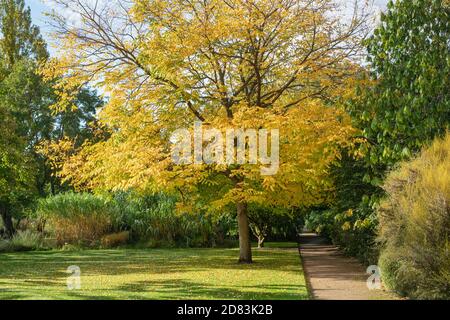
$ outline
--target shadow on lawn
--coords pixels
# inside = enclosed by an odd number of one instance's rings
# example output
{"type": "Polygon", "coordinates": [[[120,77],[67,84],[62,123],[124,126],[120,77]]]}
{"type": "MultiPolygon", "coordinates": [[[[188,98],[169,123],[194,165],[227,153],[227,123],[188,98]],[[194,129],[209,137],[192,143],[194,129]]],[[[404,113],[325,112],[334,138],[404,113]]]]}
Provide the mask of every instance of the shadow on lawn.
{"type": "Polygon", "coordinates": [[[255,263],[251,265],[239,265],[236,260],[237,249],[220,250],[212,249],[186,249],[160,250],[156,249],[144,250],[108,250],[69,252],[34,252],[0,255],[0,295],[2,299],[171,299],[307,299],[306,289],[303,284],[294,285],[286,283],[281,285],[258,283],[258,271],[282,271],[286,273],[298,273],[301,269],[297,255],[287,257],[285,250],[273,250],[269,249],[255,250],[255,263]],[[80,291],[70,291],[65,288],[65,282],[68,276],[65,269],[72,264],[80,266],[83,275],[91,277],[99,277],[99,281],[104,281],[105,277],[112,276],[128,278],[156,274],[162,277],[166,274],[174,274],[166,279],[130,280],[104,287],[89,287],[80,291]],[[236,271],[248,271],[254,274],[253,283],[240,282],[235,284],[231,283],[208,282],[207,276],[214,280],[216,271],[230,275],[236,271]],[[192,272],[205,272],[205,281],[182,278],[192,272]],[[215,270],[209,276],[208,270],[215,270]]]}
{"type": "MultiPolygon", "coordinates": [[[[54,289],[47,291],[50,285],[54,288],[56,284],[52,281],[30,281],[24,284],[15,284],[14,290],[5,290],[2,294],[2,299],[8,300],[19,299],[71,299],[94,300],[131,299],[131,300],[154,299],[157,292],[157,299],[173,300],[186,299],[233,299],[256,300],[299,300],[308,298],[306,291],[305,285],[273,285],[269,284],[265,285],[260,285],[240,286],[236,289],[191,281],[176,279],[170,279],[158,281],[151,280],[145,281],[139,281],[117,286],[113,288],[90,290],[84,293],[83,290],[77,291],[70,291],[65,289],[59,285],[60,289],[54,289]],[[41,286],[47,286],[47,290],[41,291],[37,286],[30,291],[30,284],[41,286]]],[[[4,284],[0,281],[0,288],[4,284]]]]}
{"type": "Polygon", "coordinates": [[[170,300],[193,299],[221,299],[225,300],[232,299],[255,300],[294,300],[307,299],[306,289],[304,285],[263,285],[241,286],[237,289],[225,288],[224,287],[208,285],[191,281],[181,280],[167,280],[163,281],[141,281],[119,286],[117,288],[106,290],[99,290],[99,294],[97,295],[91,293],[86,295],[81,292],[70,292],[71,299],[105,300],[120,299],[142,300],[143,299],[155,299],[154,292],[158,293],[158,299],[170,300]],[[122,294],[126,291],[126,295],[122,294]]]}
{"type": "Polygon", "coordinates": [[[15,278],[22,276],[28,277],[33,274],[42,276],[67,277],[65,270],[70,265],[79,265],[84,274],[93,275],[97,274],[106,275],[126,275],[132,273],[142,273],[155,272],[160,274],[203,271],[211,269],[234,270],[269,270],[291,272],[297,273],[299,270],[297,265],[291,263],[284,266],[279,266],[279,260],[286,260],[286,253],[281,250],[264,249],[260,251],[256,250],[254,254],[254,263],[250,265],[241,265],[237,263],[237,250],[218,251],[215,255],[210,252],[200,250],[182,251],[176,249],[163,251],[151,249],[127,252],[112,250],[69,252],[31,252],[2,256],[0,254],[0,266],[5,265],[0,270],[0,278],[15,278]],[[15,266],[20,264],[20,269],[15,266]]]}
{"type": "Polygon", "coordinates": [[[162,299],[176,300],[181,299],[191,299],[197,297],[212,299],[234,299],[255,300],[280,300],[284,299],[289,300],[307,299],[305,286],[303,285],[263,285],[239,286],[239,288],[224,288],[224,287],[184,280],[166,280],[164,281],[145,281],[123,285],[116,289],[132,293],[139,293],[153,291],[158,293],[162,299]],[[301,292],[305,292],[302,297],[301,292]]]}

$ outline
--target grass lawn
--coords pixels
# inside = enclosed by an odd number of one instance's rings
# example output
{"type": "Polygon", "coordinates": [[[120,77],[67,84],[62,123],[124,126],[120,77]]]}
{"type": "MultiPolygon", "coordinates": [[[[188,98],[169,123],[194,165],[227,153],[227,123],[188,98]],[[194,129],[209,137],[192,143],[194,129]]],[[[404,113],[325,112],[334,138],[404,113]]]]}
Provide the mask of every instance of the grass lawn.
{"type": "Polygon", "coordinates": [[[238,249],[134,249],[30,252],[0,254],[0,299],[307,299],[308,295],[297,249],[285,245],[280,246],[268,244],[267,248],[254,250],[254,265],[237,265],[238,249]],[[75,264],[81,268],[81,290],[68,290],[66,284],[67,277],[66,268],[75,264]]]}

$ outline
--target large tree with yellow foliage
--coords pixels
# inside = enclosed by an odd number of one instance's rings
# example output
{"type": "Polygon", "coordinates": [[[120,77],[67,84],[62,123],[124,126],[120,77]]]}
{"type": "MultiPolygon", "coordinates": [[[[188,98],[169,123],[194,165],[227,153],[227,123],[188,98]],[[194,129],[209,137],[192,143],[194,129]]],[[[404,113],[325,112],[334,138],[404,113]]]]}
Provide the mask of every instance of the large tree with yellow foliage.
{"type": "Polygon", "coordinates": [[[200,204],[214,212],[230,204],[237,208],[240,246],[240,262],[252,262],[247,212],[247,203],[257,203],[287,207],[316,205],[330,200],[332,187],[327,175],[328,166],[339,156],[339,147],[348,144],[354,131],[347,117],[334,103],[349,92],[354,83],[360,41],[366,32],[364,8],[356,8],[352,16],[342,21],[338,6],[332,0],[158,0],[110,1],[56,0],[62,7],[70,9],[70,14],[52,13],[56,35],[61,47],[60,58],[51,61],[42,72],[46,77],[59,79],[56,86],[61,98],[56,108],[70,108],[73,97],[71,93],[86,82],[97,83],[110,98],[99,118],[109,133],[109,138],[100,142],[87,143],[77,150],[70,150],[70,143],[64,140],[64,146],[54,147],[61,155],[67,149],[66,158],[54,162],[62,168],[60,174],[80,189],[117,189],[166,190],[180,193],[180,210],[186,212],[200,204]],[[215,164],[175,165],[171,157],[171,133],[180,128],[192,128],[195,121],[202,121],[204,127],[212,127],[224,132],[226,128],[280,129],[280,163],[276,175],[261,175],[260,164],[215,164]]]}

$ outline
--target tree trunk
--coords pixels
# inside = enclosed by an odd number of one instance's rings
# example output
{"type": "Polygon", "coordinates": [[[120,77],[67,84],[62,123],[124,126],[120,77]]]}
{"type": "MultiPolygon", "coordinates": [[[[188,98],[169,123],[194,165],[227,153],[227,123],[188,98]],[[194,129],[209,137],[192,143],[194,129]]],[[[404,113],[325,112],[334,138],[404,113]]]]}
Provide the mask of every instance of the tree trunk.
{"type": "Polygon", "coordinates": [[[240,252],[239,263],[252,263],[252,259],[251,244],[250,237],[249,224],[247,212],[247,203],[237,203],[237,215],[239,235],[239,242],[240,252]]]}
{"type": "Polygon", "coordinates": [[[51,195],[56,195],[55,182],[53,178],[54,177],[50,177],[50,183],[51,191],[51,195]]]}
{"type": "Polygon", "coordinates": [[[14,234],[14,228],[12,220],[12,217],[6,205],[0,204],[0,213],[3,223],[5,231],[5,234],[7,238],[11,238],[14,234]]]}
{"type": "Polygon", "coordinates": [[[264,247],[264,243],[265,237],[263,236],[259,236],[258,239],[258,248],[262,248],[264,247]]]}

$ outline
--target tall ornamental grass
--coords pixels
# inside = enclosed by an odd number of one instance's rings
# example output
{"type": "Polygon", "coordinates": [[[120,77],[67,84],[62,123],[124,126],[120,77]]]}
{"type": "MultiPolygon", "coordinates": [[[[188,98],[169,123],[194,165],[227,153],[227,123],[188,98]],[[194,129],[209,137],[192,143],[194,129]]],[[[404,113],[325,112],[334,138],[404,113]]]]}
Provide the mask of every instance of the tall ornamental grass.
{"type": "Polygon", "coordinates": [[[381,256],[379,261],[384,281],[388,287],[406,296],[417,299],[450,299],[450,293],[450,133],[443,139],[437,140],[428,148],[423,151],[415,160],[402,164],[400,168],[389,175],[385,181],[384,188],[388,195],[378,210],[379,220],[379,239],[382,244],[381,256]]]}
{"type": "Polygon", "coordinates": [[[39,201],[37,212],[40,218],[45,220],[48,230],[56,239],[58,245],[64,245],[64,243],[85,245],[89,246],[97,244],[103,236],[113,231],[113,226],[117,216],[117,209],[113,202],[106,198],[86,193],[66,193],[43,199],[39,201]]]}

